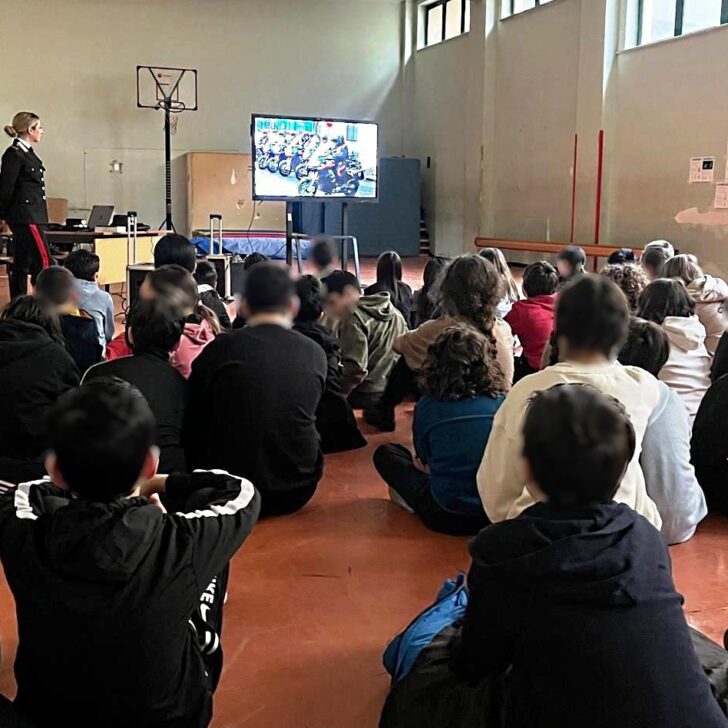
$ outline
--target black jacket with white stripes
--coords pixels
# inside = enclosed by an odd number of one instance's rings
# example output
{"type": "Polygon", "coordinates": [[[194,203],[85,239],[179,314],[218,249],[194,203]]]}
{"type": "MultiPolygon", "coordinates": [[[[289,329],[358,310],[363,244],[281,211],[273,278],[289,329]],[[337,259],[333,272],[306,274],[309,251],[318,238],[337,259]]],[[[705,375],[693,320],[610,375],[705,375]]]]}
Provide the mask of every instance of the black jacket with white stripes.
{"type": "Polygon", "coordinates": [[[103,503],[78,499],[44,481],[24,484],[0,497],[0,555],[16,604],[19,638],[15,669],[18,690],[16,705],[39,725],[73,725],[79,728],[200,728],[209,724],[213,699],[199,645],[188,621],[206,587],[226,565],[253,528],[259,514],[260,497],[250,482],[219,471],[169,476],[166,489],[168,502],[185,503],[185,511],[164,513],[145,498],[138,497],[103,503]]]}

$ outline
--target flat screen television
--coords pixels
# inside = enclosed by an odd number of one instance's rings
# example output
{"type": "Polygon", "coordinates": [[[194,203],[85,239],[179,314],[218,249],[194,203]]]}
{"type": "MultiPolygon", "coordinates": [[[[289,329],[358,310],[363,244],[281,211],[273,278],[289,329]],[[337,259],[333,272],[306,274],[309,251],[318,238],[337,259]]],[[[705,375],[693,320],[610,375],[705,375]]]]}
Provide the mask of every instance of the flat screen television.
{"type": "Polygon", "coordinates": [[[258,200],[297,201],[314,199],[336,199],[361,202],[378,200],[378,125],[372,122],[308,117],[290,117],[253,115],[251,128],[253,159],[253,199],[258,200]]]}

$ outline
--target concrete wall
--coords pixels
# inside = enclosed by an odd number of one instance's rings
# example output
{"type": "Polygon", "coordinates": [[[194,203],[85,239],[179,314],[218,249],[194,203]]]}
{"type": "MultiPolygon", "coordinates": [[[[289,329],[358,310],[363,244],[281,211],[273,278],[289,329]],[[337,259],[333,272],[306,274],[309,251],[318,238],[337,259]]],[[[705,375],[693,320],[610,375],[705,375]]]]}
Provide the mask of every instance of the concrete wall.
{"type": "MultiPolygon", "coordinates": [[[[138,110],[135,105],[135,68],[138,63],[198,68],[200,111],[182,115],[173,143],[176,156],[190,150],[249,151],[249,123],[251,112],[335,116],[374,119],[382,123],[382,155],[402,153],[402,91],[400,83],[401,4],[394,0],[132,0],[7,0],[2,3],[4,66],[0,99],[0,119],[7,124],[18,109],[34,110],[42,116],[47,138],[38,150],[48,169],[49,195],[67,197],[72,207],[86,208],[95,203],[115,202],[124,210],[133,203],[151,225],[163,219],[162,158],[163,141],[161,112],[138,110]],[[122,177],[108,174],[109,164],[114,158],[126,163],[122,177]],[[33,43],[29,47],[27,27],[32,27],[33,43]]],[[[174,218],[184,227],[185,212],[179,196],[174,218]]]]}

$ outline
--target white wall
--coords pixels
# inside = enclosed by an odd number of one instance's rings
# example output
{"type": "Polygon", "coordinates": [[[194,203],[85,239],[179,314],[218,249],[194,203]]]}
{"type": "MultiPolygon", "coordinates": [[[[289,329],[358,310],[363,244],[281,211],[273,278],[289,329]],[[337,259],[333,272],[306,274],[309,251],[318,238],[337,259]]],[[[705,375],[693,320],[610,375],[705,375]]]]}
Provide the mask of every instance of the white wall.
{"type": "MultiPolygon", "coordinates": [[[[248,124],[252,112],[369,118],[381,122],[382,154],[391,156],[402,152],[402,91],[400,81],[401,6],[397,0],[129,0],[6,0],[2,4],[3,64],[0,118],[7,124],[16,110],[34,110],[42,116],[47,136],[38,152],[46,164],[50,196],[68,197],[72,207],[84,208],[110,200],[98,198],[109,189],[99,190],[108,175],[108,162],[115,158],[128,161],[123,178],[115,180],[121,205],[133,200],[154,225],[164,216],[161,173],[163,141],[161,112],[137,110],[135,103],[135,68],[138,63],[198,68],[200,111],[184,114],[173,142],[177,155],[187,150],[249,151],[248,124]],[[32,46],[27,31],[11,31],[32,26],[32,46]]],[[[183,200],[178,198],[175,220],[184,228],[183,200]]]]}

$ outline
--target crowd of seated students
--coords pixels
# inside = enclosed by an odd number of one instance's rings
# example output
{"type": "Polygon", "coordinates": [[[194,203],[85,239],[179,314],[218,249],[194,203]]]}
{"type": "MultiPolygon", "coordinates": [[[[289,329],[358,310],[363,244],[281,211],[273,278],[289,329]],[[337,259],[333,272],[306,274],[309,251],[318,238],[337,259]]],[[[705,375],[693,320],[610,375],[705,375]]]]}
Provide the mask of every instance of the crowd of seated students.
{"type": "Polygon", "coordinates": [[[728,401],[728,348],[722,309],[728,286],[662,240],[648,245],[640,261],[627,249],[612,257],[599,276],[586,273],[584,251],[572,245],[559,254],[556,267],[542,260],[524,269],[522,293],[499,250],[429,261],[416,294],[402,281],[402,260],[393,252],[379,256],[376,282],[364,290],[355,275],[335,268],[332,244],[322,239],[312,248],[316,275],[293,279],[289,270],[258,255],[249,255],[234,323],[217,292],[215,266],[196,260],[194,248],[183,236],[169,235],[156,246],[155,262],[126,318],[125,332],[114,339],[114,304],[98,286],[98,257],[81,250],[71,254],[69,267],[49,267],[38,276],[35,294],[14,299],[0,314],[0,480],[19,486],[0,499],[0,554],[16,603],[21,636],[17,659],[18,707],[41,728],[68,719],[83,728],[100,725],[208,725],[222,665],[219,635],[229,560],[261,516],[290,515],[312,501],[323,474],[325,454],[364,446],[354,409],[373,427],[392,432],[397,405],[409,394],[416,397],[411,449],[395,443],[378,446],[372,460],[392,500],[432,530],[453,536],[473,535],[468,611],[447,663],[452,667],[444,684],[432,684],[425,663],[390,694],[382,720],[386,728],[440,726],[492,728],[540,725],[587,726],[600,679],[608,675],[611,699],[602,702],[604,728],[727,724],[699,667],[671,578],[666,545],[689,540],[709,509],[728,514],[728,444],[721,418],[728,401]],[[457,713],[473,698],[491,722],[457,713]],[[115,688],[122,679],[143,697],[130,702],[115,688]],[[563,695],[564,682],[580,687],[575,702],[563,695]],[[110,674],[104,670],[110,652],[118,657],[110,674]],[[629,658],[638,674],[621,670],[629,658]],[[505,723],[494,715],[507,705],[505,723]]]}

